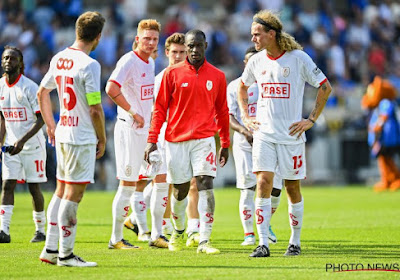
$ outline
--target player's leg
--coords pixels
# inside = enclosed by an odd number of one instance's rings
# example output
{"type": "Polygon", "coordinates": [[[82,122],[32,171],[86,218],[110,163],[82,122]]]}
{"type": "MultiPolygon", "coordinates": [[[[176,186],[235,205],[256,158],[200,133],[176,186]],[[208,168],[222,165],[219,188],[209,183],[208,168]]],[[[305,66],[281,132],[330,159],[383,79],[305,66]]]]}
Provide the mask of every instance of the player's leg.
{"type": "Polygon", "coordinates": [[[171,200],[172,189],[172,185],[169,185],[168,192],[168,199],[167,204],[163,217],[162,231],[163,235],[167,237],[172,235],[173,229],[173,228],[170,217],[171,217],[171,204],[170,200],[171,200]]]}
{"type": "MultiPolygon", "coordinates": [[[[273,188],[271,194],[271,219],[272,217],[276,211],[280,203],[281,192],[283,184],[283,180],[281,176],[276,173],[275,172],[273,183],[273,188]]],[[[269,230],[269,242],[274,244],[277,243],[277,238],[274,232],[273,232],[271,224],[270,223],[269,230]]]]}
{"type": "Polygon", "coordinates": [[[186,211],[188,219],[187,228],[187,232],[188,238],[186,244],[187,247],[191,247],[199,245],[200,235],[199,233],[200,225],[198,207],[199,196],[196,182],[196,178],[192,178],[188,195],[188,205],[186,211]]]}
{"type": "Polygon", "coordinates": [[[168,193],[169,185],[166,181],[166,174],[159,174],[153,181],[153,189],[150,203],[150,207],[152,222],[151,240],[148,244],[153,247],[164,248],[168,248],[168,243],[166,238],[162,234],[162,230],[163,216],[165,212],[168,202],[168,193]]]}
{"type": "Polygon", "coordinates": [[[31,242],[38,242],[45,241],[46,237],[45,236],[45,230],[46,218],[44,208],[44,198],[42,193],[40,187],[39,183],[30,183],[28,184],[29,190],[32,196],[33,210],[33,222],[34,220],[36,230],[35,235],[31,240],[31,242]]]}
{"type": "Polygon", "coordinates": [[[273,184],[274,172],[276,170],[277,162],[276,148],[274,143],[266,142],[258,137],[254,137],[253,144],[253,171],[256,172],[257,180],[255,205],[256,225],[259,238],[259,245],[249,257],[269,257],[270,255],[268,240],[268,232],[271,215],[271,193],[273,184]]]}
{"type": "Polygon", "coordinates": [[[132,213],[136,219],[136,222],[138,226],[139,232],[138,236],[138,240],[147,242],[150,241],[150,233],[148,229],[147,222],[147,210],[148,206],[145,201],[144,196],[144,189],[146,188],[148,181],[146,180],[139,180],[136,185],[136,189],[132,197],[131,196],[131,201],[132,213]]]}
{"type": "Polygon", "coordinates": [[[17,180],[4,180],[2,186],[1,198],[0,215],[0,224],[1,222],[0,231],[0,243],[11,243],[10,231],[11,217],[12,219],[14,204],[14,191],[16,186],[17,180]]]}
{"type": "Polygon", "coordinates": [[[239,209],[240,215],[240,220],[241,220],[244,232],[244,241],[240,244],[244,246],[249,245],[255,245],[256,240],[255,239],[253,224],[255,212],[255,202],[254,204],[255,188],[257,187],[253,187],[240,189],[239,209]]]}
{"type": "Polygon", "coordinates": [[[305,178],[306,174],[305,144],[291,145],[277,145],[278,164],[279,164],[280,173],[285,180],[285,186],[288,198],[289,210],[289,219],[291,230],[291,235],[288,248],[284,256],[295,256],[301,254],[300,243],[300,237],[303,217],[304,209],[304,201],[301,194],[300,187],[301,186],[300,179],[305,178]]]}

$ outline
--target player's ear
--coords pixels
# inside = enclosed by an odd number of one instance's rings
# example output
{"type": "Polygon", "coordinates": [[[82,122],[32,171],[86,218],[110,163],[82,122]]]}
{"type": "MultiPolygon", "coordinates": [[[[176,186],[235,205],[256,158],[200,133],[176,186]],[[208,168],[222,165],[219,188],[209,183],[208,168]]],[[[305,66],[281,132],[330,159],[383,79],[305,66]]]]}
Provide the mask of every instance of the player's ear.
{"type": "Polygon", "coordinates": [[[208,46],[208,42],[205,42],[205,50],[206,50],[208,46]]]}
{"type": "Polygon", "coordinates": [[[168,49],[165,49],[165,54],[168,58],[169,50],[168,49]]]}

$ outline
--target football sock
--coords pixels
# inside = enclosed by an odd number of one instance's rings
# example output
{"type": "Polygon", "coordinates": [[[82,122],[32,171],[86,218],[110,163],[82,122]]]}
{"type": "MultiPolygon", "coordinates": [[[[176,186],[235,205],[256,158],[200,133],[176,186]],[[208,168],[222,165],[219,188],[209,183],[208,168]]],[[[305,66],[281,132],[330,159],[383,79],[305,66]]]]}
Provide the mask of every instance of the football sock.
{"type": "Polygon", "coordinates": [[[168,230],[172,229],[172,224],[170,218],[163,218],[162,230],[165,231],[170,231],[168,230]]]}
{"type": "Polygon", "coordinates": [[[188,221],[187,234],[189,235],[196,232],[199,232],[200,226],[200,224],[199,219],[188,219],[188,221]]]}
{"type": "Polygon", "coordinates": [[[132,209],[136,219],[137,224],[139,229],[139,233],[142,234],[148,232],[147,221],[147,215],[146,209],[147,211],[147,206],[144,200],[144,196],[142,192],[135,191],[133,195],[134,204],[134,208],[132,209]]]}
{"type": "Polygon", "coordinates": [[[300,239],[302,223],[304,210],[304,200],[302,197],[302,201],[297,203],[293,204],[289,201],[288,200],[289,208],[289,219],[291,230],[291,236],[289,242],[291,244],[297,245],[300,246],[300,239]]]}
{"type": "Polygon", "coordinates": [[[162,233],[162,225],[163,217],[168,201],[168,193],[169,183],[155,183],[153,187],[154,189],[152,193],[150,204],[150,208],[152,220],[152,225],[151,238],[154,242],[162,233]]]}
{"type": "Polygon", "coordinates": [[[151,201],[152,193],[154,190],[154,184],[148,184],[144,189],[143,193],[144,199],[146,205],[149,206],[151,201]]]}
{"type": "Polygon", "coordinates": [[[188,202],[188,201],[187,197],[180,201],[177,200],[173,194],[171,196],[171,210],[172,222],[175,230],[179,231],[183,231],[185,228],[185,212],[188,202]]]}
{"type": "Polygon", "coordinates": [[[1,205],[0,208],[0,224],[1,222],[0,230],[4,232],[8,235],[10,234],[9,229],[11,221],[11,218],[13,214],[13,211],[14,205],[1,205]]]}
{"type": "Polygon", "coordinates": [[[273,215],[278,207],[280,203],[280,197],[281,197],[280,195],[277,197],[271,195],[271,215],[273,215]]]}
{"type": "Polygon", "coordinates": [[[268,240],[268,231],[271,215],[271,199],[269,198],[261,198],[257,197],[255,201],[255,204],[256,226],[259,237],[259,245],[264,245],[268,247],[269,247],[268,240]]]}
{"type": "Polygon", "coordinates": [[[255,191],[254,191],[250,189],[241,189],[240,193],[239,208],[240,213],[240,217],[244,231],[245,234],[254,233],[253,223],[254,217],[254,207],[255,209],[254,199],[255,191]]]}
{"type": "Polygon", "coordinates": [[[125,217],[127,217],[129,210],[129,202],[130,198],[134,192],[135,187],[127,186],[119,186],[116,194],[113,201],[112,208],[113,224],[112,229],[111,242],[114,244],[122,240],[123,236],[123,225],[125,217]]]}
{"type": "Polygon", "coordinates": [[[44,234],[45,234],[45,229],[46,219],[45,212],[44,210],[40,212],[33,211],[33,220],[35,224],[36,231],[38,231],[44,234]]]}
{"type": "Polygon", "coordinates": [[[214,219],[215,202],[213,189],[208,189],[206,190],[199,191],[199,197],[198,208],[200,220],[200,243],[206,241],[210,240],[210,236],[211,236],[214,219]]]}
{"type": "Polygon", "coordinates": [[[60,238],[59,257],[64,258],[72,254],[73,252],[76,234],[77,224],[77,215],[78,203],[64,199],[61,199],[58,215],[58,221],[60,234],[60,238]]]}
{"type": "Polygon", "coordinates": [[[58,220],[58,216],[59,208],[61,200],[56,194],[54,194],[48,206],[47,213],[47,221],[48,221],[46,237],[45,245],[45,249],[54,251],[58,250],[59,233],[58,220]]]}

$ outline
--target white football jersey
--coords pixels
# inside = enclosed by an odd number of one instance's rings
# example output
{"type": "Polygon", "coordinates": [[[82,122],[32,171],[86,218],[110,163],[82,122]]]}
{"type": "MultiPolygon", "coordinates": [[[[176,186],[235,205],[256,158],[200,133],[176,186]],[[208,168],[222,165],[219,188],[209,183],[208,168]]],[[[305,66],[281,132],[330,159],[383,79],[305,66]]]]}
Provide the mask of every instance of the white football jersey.
{"type": "MultiPolygon", "coordinates": [[[[0,80],[0,108],[5,120],[6,133],[3,145],[6,146],[12,146],[17,140],[21,139],[37,120],[36,113],[40,111],[36,94],[38,89],[38,85],[24,75],[20,75],[15,82],[11,85],[6,81],[6,77],[2,77],[0,80]]],[[[39,130],[36,134],[27,141],[24,146],[22,152],[34,152],[41,147],[40,146],[44,147],[45,143],[44,135],[42,130],[39,130]]]]}
{"type": "Polygon", "coordinates": [[[322,83],[326,81],[326,77],[305,52],[300,50],[285,52],[280,56],[276,58],[270,58],[265,49],[251,57],[246,66],[242,78],[242,82],[247,86],[251,86],[256,80],[259,88],[259,95],[257,105],[257,115],[256,119],[261,123],[259,132],[261,137],[267,141],[282,144],[296,144],[303,143],[305,139],[304,133],[301,138],[297,139],[297,135],[293,136],[289,136],[289,127],[295,122],[302,120],[302,112],[305,81],[314,87],[319,87],[322,83]]]}
{"type": "Polygon", "coordinates": [[[154,85],[154,101],[157,98],[159,90],[160,90],[161,82],[164,74],[167,68],[163,69],[157,76],[156,74],[154,85]]]}
{"type": "MultiPolygon", "coordinates": [[[[229,83],[227,90],[227,101],[229,109],[229,114],[235,117],[235,118],[240,124],[244,126],[244,124],[241,118],[241,114],[240,109],[238,103],[238,87],[240,80],[242,79],[238,78],[229,83]]],[[[248,92],[248,113],[250,117],[256,117],[257,108],[258,92],[258,88],[257,83],[253,83],[248,89],[247,94],[248,92]]],[[[233,140],[234,145],[238,145],[242,148],[247,150],[251,150],[251,146],[246,139],[244,135],[240,133],[235,131],[234,133],[233,140]]]]}
{"type": "Polygon", "coordinates": [[[51,89],[57,88],[60,104],[60,119],[57,125],[55,136],[57,142],[77,145],[92,144],[97,144],[97,138],[95,130],[93,126],[89,111],[89,105],[85,94],[100,93],[100,76],[101,68],[99,63],[82,51],[72,48],[68,48],[54,55],[51,61],[49,69],[41,83],[44,88],[51,89]]]}
{"type": "MultiPolygon", "coordinates": [[[[131,127],[139,134],[147,134],[150,126],[150,122],[153,102],[154,85],[155,73],[154,61],[151,57],[147,62],[141,59],[136,52],[131,51],[120,58],[114,70],[109,79],[109,81],[114,82],[121,87],[122,93],[127,101],[131,106],[133,110],[143,117],[145,121],[144,128],[131,127]]],[[[131,114],[118,106],[117,110],[119,119],[122,119],[129,123],[134,123],[131,114]]]]}

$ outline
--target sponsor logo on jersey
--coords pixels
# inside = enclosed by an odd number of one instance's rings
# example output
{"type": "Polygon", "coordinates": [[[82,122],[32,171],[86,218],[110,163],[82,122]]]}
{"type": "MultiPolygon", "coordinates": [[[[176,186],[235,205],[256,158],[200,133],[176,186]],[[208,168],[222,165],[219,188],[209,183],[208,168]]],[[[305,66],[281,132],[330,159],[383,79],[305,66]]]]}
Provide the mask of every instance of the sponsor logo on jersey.
{"type": "Polygon", "coordinates": [[[72,59],[69,59],[59,58],[56,64],[57,69],[62,70],[69,70],[73,67],[74,63],[72,59]]]}
{"type": "Polygon", "coordinates": [[[283,77],[288,77],[290,73],[290,68],[288,67],[283,67],[282,69],[282,73],[283,77]]]}
{"type": "Polygon", "coordinates": [[[261,84],[263,90],[261,94],[262,98],[283,98],[287,99],[290,98],[290,84],[288,83],[265,83],[261,84]]]}
{"type": "Polygon", "coordinates": [[[153,99],[154,84],[150,84],[152,85],[143,85],[141,88],[141,100],[144,100],[153,99]]]}
{"type": "Polygon", "coordinates": [[[146,77],[146,73],[142,73],[141,77],[143,78],[146,77]]]}
{"type": "Polygon", "coordinates": [[[322,72],[321,71],[317,66],[312,72],[317,76],[318,75],[322,72]]]}
{"type": "Polygon", "coordinates": [[[188,83],[183,83],[182,82],[181,87],[188,87],[188,83]]]}
{"type": "Polygon", "coordinates": [[[6,121],[12,122],[16,122],[27,121],[27,119],[26,108],[22,107],[20,108],[2,108],[3,114],[4,117],[6,121]]]}
{"type": "Polygon", "coordinates": [[[265,75],[266,74],[266,70],[265,70],[261,72],[261,75],[265,75]]]}
{"type": "Polygon", "coordinates": [[[210,91],[211,91],[211,90],[213,87],[213,82],[209,80],[207,80],[206,85],[207,90],[210,91]]]}

